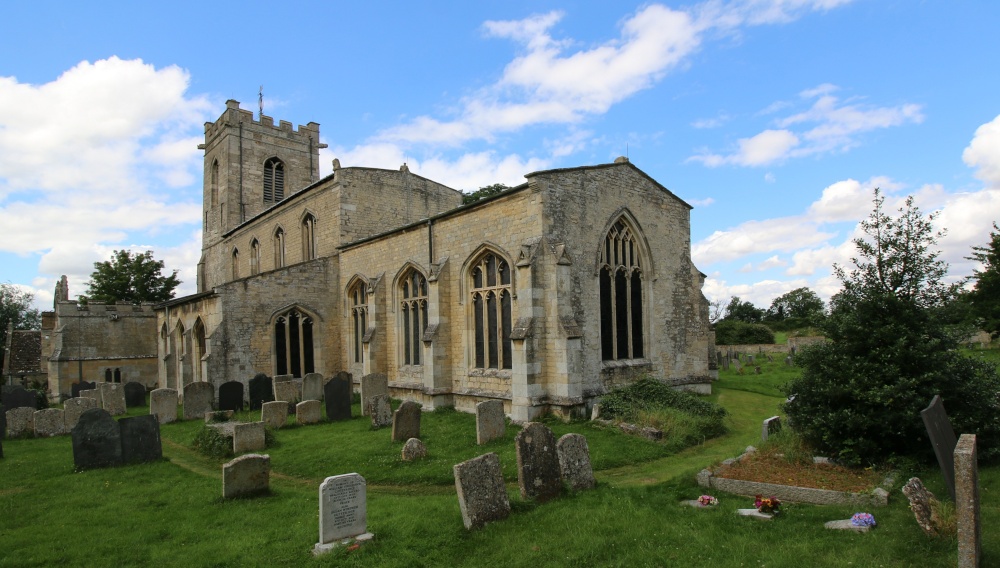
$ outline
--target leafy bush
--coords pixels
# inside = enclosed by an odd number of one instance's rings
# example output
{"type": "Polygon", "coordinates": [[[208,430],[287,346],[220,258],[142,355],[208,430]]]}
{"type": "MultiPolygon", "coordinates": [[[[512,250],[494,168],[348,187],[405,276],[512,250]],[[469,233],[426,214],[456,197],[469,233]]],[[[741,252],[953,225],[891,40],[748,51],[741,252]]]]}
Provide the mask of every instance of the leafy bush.
{"type": "Polygon", "coordinates": [[[233,456],[233,438],[230,436],[226,436],[217,428],[210,427],[206,425],[197,433],[192,444],[194,448],[204,455],[221,459],[228,458],[233,456]]]}
{"type": "Polygon", "coordinates": [[[768,327],[762,324],[748,323],[736,320],[723,320],[715,325],[716,339],[716,345],[773,344],[775,340],[774,332],[768,327]]]}
{"type": "Polygon", "coordinates": [[[610,418],[630,422],[647,423],[667,431],[666,425],[681,422],[693,425],[683,415],[693,418],[695,422],[690,430],[698,432],[703,439],[722,435],[726,430],[723,421],[727,413],[725,409],[714,403],[700,399],[692,393],[677,390],[664,383],[645,376],[631,385],[614,390],[601,400],[601,414],[610,418]]]}

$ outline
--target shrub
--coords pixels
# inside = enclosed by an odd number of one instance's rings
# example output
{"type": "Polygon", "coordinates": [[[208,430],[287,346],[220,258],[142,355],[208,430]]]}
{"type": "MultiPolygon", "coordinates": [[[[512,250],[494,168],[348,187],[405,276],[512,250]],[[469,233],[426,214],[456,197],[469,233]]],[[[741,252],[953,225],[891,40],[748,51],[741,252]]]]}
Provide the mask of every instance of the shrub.
{"type": "Polygon", "coordinates": [[[204,455],[220,459],[234,456],[233,449],[233,438],[230,436],[226,436],[217,428],[210,427],[206,425],[197,433],[192,444],[194,448],[204,455]]]}
{"type": "Polygon", "coordinates": [[[773,344],[775,340],[774,332],[768,327],[762,324],[748,323],[736,320],[723,320],[715,325],[716,339],[716,345],[773,344]]]}
{"type": "Polygon", "coordinates": [[[640,422],[652,424],[662,429],[665,425],[683,422],[690,426],[689,430],[698,432],[701,438],[717,437],[726,431],[723,420],[727,414],[726,410],[717,404],[700,399],[692,393],[677,390],[664,383],[645,376],[631,385],[614,390],[601,400],[601,415],[628,422],[640,422]],[[687,420],[681,414],[694,418],[694,423],[687,420]]]}

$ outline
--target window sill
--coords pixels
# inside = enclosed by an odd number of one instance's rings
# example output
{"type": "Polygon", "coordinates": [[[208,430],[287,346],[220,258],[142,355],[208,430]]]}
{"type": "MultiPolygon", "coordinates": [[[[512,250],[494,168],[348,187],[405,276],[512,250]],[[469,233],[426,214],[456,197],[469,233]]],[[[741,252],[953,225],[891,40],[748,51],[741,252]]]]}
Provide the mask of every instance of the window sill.
{"type": "Polygon", "coordinates": [[[651,360],[644,358],[640,358],[638,359],[603,360],[601,364],[602,366],[602,370],[614,369],[633,368],[648,366],[652,365],[651,360]]]}

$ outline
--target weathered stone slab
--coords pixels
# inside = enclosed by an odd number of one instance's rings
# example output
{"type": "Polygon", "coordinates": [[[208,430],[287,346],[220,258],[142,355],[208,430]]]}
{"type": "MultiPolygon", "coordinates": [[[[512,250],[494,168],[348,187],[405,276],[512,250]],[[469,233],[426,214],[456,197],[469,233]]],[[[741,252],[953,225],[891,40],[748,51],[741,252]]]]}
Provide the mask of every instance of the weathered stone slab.
{"type": "Polygon", "coordinates": [[[361,397],[361,403],[363,411],[363,415],[369,415],[370,402],[375,396],[384,395],[388,396],[388,380],[386,375],[381,373],[374,373],[362,376],[360,393],[361,397]]]}
{"type": "Polygon", "coordinates": [[[556,451],[556,440],[551,431],[543,424],[536,422],[528,422],[515,438],[519,489],[523,499],[533,499],[543,502],[559,495],[562,489],[559,463],[556,451]]]}
{"type": "Polygon", "coordinates": [[[126,414],[126,401],[123,386],[119,383],[101,383],[97,386],[100,393],[102,408],[113,416],[117,416],[126,414]]]}
{"type": "Polygon", "coordinates": [[[351,540],[367,540],[373,537],[367,530],[366,480],[356,473],[327,477],[319,487],[319,540],[314,548],[314,554],[322,554],[339,545],[351,540]]]}
{"type": "Polygon", "coordinates": [[[368,414],[371,418],[373,430],[392,425],[392,415],[391,401],[388,395],[377,395],[368,400],[369,403],[368,414]]]}
{"type": "Polygon", "coordinates": [[[274,396],[276,401],[283,401],[285,402],[289,412],[294,412],[296,406],[301,400],[300,383],[293,380],[280,381],[276,380],[280,377],[275,377],[274,390],[274,396]]]}
{"type": "Polygon", "coordinates": [[[77,424],[71,431],[74,463],[77,470],[106,467],[120,464],[122,460],[121,432],[119,424],[106,410],[96,408],[85,410],[80,417],[77,424]]]}
{"type": "Polygon", "coordinates": [[[86,397],[70,398],[63,403],[65,432],[70,432],[76,425],[83,412],[91,408],[97,408],[97,401],[86,397]]]}
{"type": "Polygon", "coordinates": [[[146,387],[142,384],[135,381],[130,381],[123,386],[125,403],[127,408],[132,408],[146,405],[146,387]]]}
{"type": "Polygon", "coordinates": [[[755,508],[749,508],[745,509],[737,509],[737,514],[741,516],[749,517],[754,518],[761,520],[770,520],[773,518],[773,514],[767,513],[763,513],[759,511],[755,508]]]}
{"type": "Polygon", "coordinates": [[[421,405],[413,401],[404,401],[393,414],[391,440],[394,442],[404,442],[412,438],[420,438],[421,405]]]}
{"type": "Polygon", "coordinates": [[[184,420],[203,419],[205,413],[213,410],[214,394],[214,388],[212,384],[207,382],[194,382],[184,386],[183,393],[183,416],[184,420]]]}
{"type": "Polygon", "coordinates": [[[324,400],[326,408],[327,420],[333,421],[342,420],[346,420],[351,418],[351,404],[353,379],[351,374],[346,372],[340,371],[324,385],[324,400]]]}
{"type": "Polygon", "coordinates": [[[953,429],[947,416],[942,400],[939,395],[935,395],[928,407],[921,411],[921,416],[928,434],[948,489],[950,496],[955,500],[954,459],[953,455],[957,440],[953,429]]]}
{"type": "Polygon", "coordinates": [[[405,443],[401,452],[401,459],[404,461],[412,461],[426,457],[427,451],[425,444],[417,438],[410,438],[405,443]]]}
{"type": "Polygon", "coordinates": [[[867,526],[860,526],[852,524],[851,519],[839,520],[829,521],[824,523],[824,528],[832,530],[849,530],[861,533],[869,532],[871,527],[867,526]]]}
{"type": "Polygon", "coordinates": [[[303,377],[302,390],[302,400],[311,400],[322,401],[324,393],[323,387],[324,381],[324,377],[319,373],[308,373],[303,377]]]}
{"type": "Polygon", "coordinates": [[[95,388],[91,390],[84,390],[80,391],[80,396],[83,397],[90,398],[96,401],[97,408],[103,408],[100,390],[95,388]]]}
{"type": "Polygon", "coordinates": [[[162,447],[160,435],[160,425],[155,415],[145,415],[123,418],[118,421],[121,435],[121,458],[124,463],[143,462],[149,462],[158,460],[162,458],[162,447]]]}
{"type": "Polygon", "coordinates": [[[962,434],[957,443],[954,453],[956,492],[955,508],[957,524],[958,550],[958,568],[976,568],[980,565],[981,551],[981,535],[982,529],[980,513],[980,496],[978,476],[978,456],[976,435],[962,434]]]}
{"type": "Polygon", "coordinates": [[[5,415],[7,424],[7,437],[13,438],[32,435],[34,431],[34,413],[36,412],[34,408],[25,406],[11,409],[7,411],[5,415]]]}
{"type": "Polygon", "coordinates": [[[38,410],[38,399],[36,393],[25,389],[19,385],[3,386],[2,395],[3,411],[6,412],[16,408],[29,407],[33,410],[38,410]]]}
{"type": "Polygon", "coordinates": [[[223,465],[223,498],[234,498],[254,495],[269,492],[270,457],[268,455],[248,454],[236,458],[223,465]]]}
{"type": "Polygon", "coordinates": [[[490,522],[507,518],[510,513],[510,506],[499,458],[496,453],[488,453],[453,466],[457,495],[465,528],[470,529],[479,528],[490,522]]]}
{"type": "Polygon", "coordinates": [[[262,450],[266,447],[265,430],[263,422],[252,422],[250,423],[238,423],[233,425],[233,448],[234,454],[238,454],[250,451],[262,450]]]}
{"type": "MultiPolygon", "coordinates": [[[[477,444],[482,445],[496,439],[500,439],[505,435],[506,425],[503,402],[499,400],[483,401],[476,404],[476,430],[477,444]]],[[[595,405],[595,412],[597,412],[598,405],[595,405]]]]}
{"type": "Polygon", "coordinates": [[[219,410],[240,411],[244,410],[244,384],[238,381],[229,381],[220,385],[219,389],[218,406],[219,410]]]}
{"type": "Polygon", "coordinates": [[[596,484],[591,463],[588,444],[585,435],[571,433],[563,436],[556,443],[560,472],[562,479],[572,490],[577,491],[585,490],[594,488],[596,484]]]}
{"type": "Polygon", "coordinates": [[[909,501],[911,509],[919,526],[929,536],[936,536],[941,529],[941,520],[936,511],[935,505],[937,500],[933,493],[926,489],[919,478],[913,477],[903,486],[902,491],[909,501]]]}
{"type": "Polygon", "coordinates": [[[251,411],[260,409],[263,403],[274,401],[272,381],[266,374],[258,373],[248,382],[248,391],[251,411]]]}
{"type": "Polygon", "coordinates": [[[62,409],[49,408],[35,411],[33,418],[34,437],[51,437],[66,434],[64,412],[62,409]]]}
{"type": "Polygon", "coordinates": [[[768,440],[769,436],[780,431],[782,426],[780,416],[772,416],[772,417],[765,419],[762,424],[762,440],[764,441],[768,440]]]}
{"type": "Polygon", "coordinates": [[[296,404],[296,420],[298,424],[305,425],[318,424],[322,419],[322,406],[319,400],[306,400],[296,404]]]}
{"type": "Polygon", "coordinates": [[[163,388],[153,390],[150,396],[150,415],[156,416],[160,425],[177,421],[178,393],[175,389],[163,388]]]}
{"type": "Polygon", "coordinates": [[[288,404],[284,401],[272,401],[263,403],[261,410],[261,421],[268,427],[278,429],[282,427],[287,423],[288,413],[288,404]]]}
{"type": "Polygon", "coordinates": [[[96,390],[96,382],[79,381],[71,384],[71,396],[74,398],[80,397],[83,390],[96,390]]]}

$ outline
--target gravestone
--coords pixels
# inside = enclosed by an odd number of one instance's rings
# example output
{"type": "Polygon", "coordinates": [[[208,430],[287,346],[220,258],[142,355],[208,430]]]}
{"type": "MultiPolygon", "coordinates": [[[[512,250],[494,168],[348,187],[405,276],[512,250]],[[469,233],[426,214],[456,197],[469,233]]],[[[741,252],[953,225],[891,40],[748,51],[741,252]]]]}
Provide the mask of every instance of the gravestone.
{"type": "Polygon", "coordinates": [[[321,373],[308,373],[303,377],[302,390],[302,400],[311,400],[322,401],[324,392],[323,387],[324,379],[321,373]]]}
{"type": "Polygon", "coordinates": [[[218,404],[219,410],[242,411],[244,408],[244,384],[238,381],[230,381],[220,385],[219,390],[218,404]]]}
{"type": "Polygon", "coordinates": [[[97,408],[103,408],[102,401],[99,389],[95,389],[85,390],[80,391],[81,398],[82,397],[90,398],[96,401],[97,408]]]}
{"type": "Polygon", "coordinates": [[[942,400],[939,395],[935,395],[928,407],[921,411],[922,418],[950,494],[954,502],[955,494],[954,463],[954,452],[957,442],[955,434],[945,411],[942,400]]]}
{"type": "Polygon", "coordinates": [[[761,433],[763,441],[767,441],[770,435],[774,434],[780,431],[782,427],[780,416],[772,416],[772,417],[765,419],[762,424],[762,431],[761,433]]]}
{"type": "MultiPolygon", "coordinates": [[[[492,400],[481,402],[476,404],[476,436],[478,445],[483,445],[493,440],[502,438],[505,434],[506,424],[505,419],[503,402],[499,400],[492,400]]],[[[594,413],[599,416],[599,405],[595,404],[594,409],[594,413]]]]}
{"type": "Polygon", "coordinates": [[[300,384],[291,379],[279,381],[279,377],[275,377],[274,388],[274,397],[276,401],[281,401],[285,402],[289,412],[294,412],[296,404],[301,401],[300,388],[300,384]]]}
{"type": "Polygon", "coordinates": [[[173,422],[177,420],[178,393],[175,389],[165,388],[161,388],[153,391],[150,395],[150,415],[156,416],[158,421],[161,425],[173,422]]]}
{"type": "Polygon", "coordinates": [[[404,461],[413,461],[427,456],[427,450],[425,444],[417,438],[410,438],[405,443],[401,452],[401,459],[404,461]]]}
{"type": "Polygon", "coordinates": [[[559,495],[562,488],[559,462],[556,451],[556,440],[551,431],[543,424],[536,422],[528,422],[515,438],[519,489],[523,499],[533,499],[543,502],[559,495]]]}
{"type": "Polygon", "coordinates": [[[366,482],[364,478],[356,473],[327,477],[319,487],[319,540],[314,547],[314,555],[324,554],[337,546],[353,540],[369,540],[374,536],[367,532],[366,482]]]}
{"type": "Polygon", "coordinates": [[[791,356],[787,356],[784,361],[786,366],[792,366],[793,364],[793,360],[791,356]]]}
{"type": "Polygon", "coordinates": [[[99,383],[98,388],[101,399],[101,407],[113,416],[117,416],[126,414],[126,401],[123,386],[119,383],[99,383]]]}
{"type": "Polygon", "coordinates": [[[64,403],[64,421],[66,432],[71,431],[76,425],[81,414],[88,409],[98,407],[94,399],[82,397],[68,399],[64,403]]]}
{"type": "Polygon", "coordinates": [[[739,359],[733,359],[732,364],[733,368],[738,372],[742,370],[742,365],[739,359]]]}
{"type": "Polygon", "coordinates": [[[71,383],[71,396],[74,398],[80,397],[83,390],[92,390],[96,389],[96,383],[92,382],[80,381],[81,382],[71,383]]]}
{"type": "Polygon", "coordinates": [[[35,409],[27,406],[14,408],[5,413],[7,425],[7,437],[14,438],[31,435],[34,433],[34,422],[33,424],[35,409]]]}
{"type": "Polygon", "coordinates": [[[456,490],[465,529],[479,528],[490,522],[505,519],[510,515],[510,506],[499,458],[496,453],[488,453],[453,466],[456,490]]]}
{"type": "Polygon", "coordinates": [[[413,401],[404,401],[393,414],[392,421],[392,429],[391,440],[394,442],[404,442],[412,438],[420,438],[421,405],[413,401]]]}
{"type": "Polygon", "coordinates": [[[213,410],[214,392],[214,388],[212,384],[207,382],[195,382],[184,385],[183,394],[183,416],[184,420],[198,419],[203,419],[205,412],[213,410]]]}
{"type": "Polygon", "coordinates": [[[121,456],[123,463],[144,462],[156,461],[162,458],[162,447],[160,435],[160,425],[155,415],[144,415],[123,418],[118,421],[121,439],[121,456]]]}
{"type": "Polygon", "coordinates": [[[250,404],[250,410],[259,410],[263,403],[270,402],[274,400],[272,381],[266,374],[258,373],[249,381],[248,388],[248,393],[250,404]]]}
{"type": "Polygon", "coordinates": [[[261,420],[266,426],[274,429],[278,429],[282,427],[287,423],[288,413],[288,406],[286,402],[282,401],[272,401],[263,403],[261,410],[261,420]]]}
{"type": "Polygon", "coordinates": [[[910,507],[918,524],[927,536],[936,536],[942,526],[942,522],[936,511],[937,500],[933,493],[926,489],[919,478],[913,477],[903,486],[902,491],[909,501],[910,507]]]}
{"type": "Polygon", "coordinates": [[[592,468],[587,440],[584,435],[571,433],[563,436],[557,441],[556,446],[561,478],[574,492],[594,488],[596,484],[592,468]]]}
{"type": "Polygon", "coordinates": [[[351,419],[351,409],[352,387],[353,383],[351,374],[346,372],[340,371],[324,385],[324,398],[326,409],[327,420],[333,421],[351,419]]]}
{"type": "Polygon", "coordinates": [[[234,454],[239,454],[244,452],[260,450],[266,448],[266,440],[263,422],[252,422],[250,423],[238,423],[233,425],[232,433],[233,441],[233,450],[234,454]]]}
{"type": "Polygon", "coordinates": [[[13,386],[7,386],[3,387],[3,411],[6,412],[15,408],[28,407],[34,410],[38,410],[38,399],[35,392],[27,390],[20,386],[15,385],[13,386]]]}
{"type": "Polygon", "coordinates": [[[301,425],[309,425],[319,423],[322,419],[322,406],[319,400],[306,400],[296,404],[296,422],[301,425]]]}
{"type": "Polygon", "coordinates": [[[362,376],[360,387],[360,392],[363,415],[369,415],[369,410],[370,402],[375,396],[384,395],[388,396],[388,380],[386,375],[381,373],[374,373],[362,376]]]}
{"type": "Polygon", "coordinates": [[[255,495],[268,492],[269,488],[270,459],[269,455],[247,454],[236,458],[223,465],[223,498],[234,498],[255,495]]]}
{"type": "Polygon", "coordinates": [[[130,381],[124,385],[124,393],[126,408],[132,408],[146,405],[146,387],[142,384],[135,381],[130,381]]]}
{"type": "Polygon", "coordinates": [[[33,417],[33,427],[35,437],[51,437],[66,434],[64,411],[61,409],[49,408],[35,411],[33,417]]]}
{"type": "Polygon", "coordinates": [[[958,568],[974,568],[979,566],[981,554],[981,537],[980,496],[978,476],[977,443],[976,435],[962,433],[956,446],[954,453],[956,492],[955,509],[957,524],[958,548],[958,568]]]}
{"type": "Polygon", "coordinates": [[[119,465],[122,461],[121,431],[119,424],[106,410],[95,408],[84,411],[80,417],[77,424],[71,431],[74,465],[77,470],[81,470],[119,465]]]}
{"type": "Polygon", "coordinates": [[[369,399],[368,414],[372,420],[372,429],[377,429],[391,425],[393,416],[392,411],[390,398],[386,395],[378,395],[369,399]]]}

